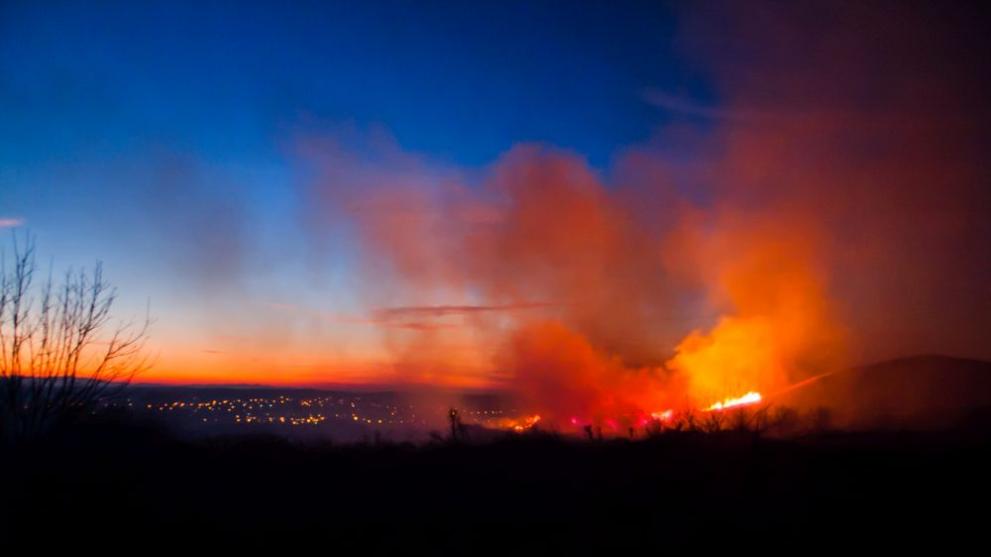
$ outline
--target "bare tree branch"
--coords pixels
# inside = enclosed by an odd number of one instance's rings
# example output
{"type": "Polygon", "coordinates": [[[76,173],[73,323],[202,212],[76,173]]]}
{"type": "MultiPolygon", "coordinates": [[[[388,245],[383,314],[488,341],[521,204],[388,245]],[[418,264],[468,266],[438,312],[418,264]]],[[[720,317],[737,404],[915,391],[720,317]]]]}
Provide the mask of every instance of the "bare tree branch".
{"type": "Polygon", "coordinates": [[[79,415],[120,392],[135,376],[148,368],[151,363],[144,352],[150,320],[147,313],[143,324],[126,323],[112,324],[112,310],[118,292],[104,279],[102,265],[97,263],[91,271],[66,271],[60,284],[56,284],[50,271],[44,283],[35,287],[36,260],[34,242],[30,237],[22,242],[15,235],[13,239],[13,259],[11,267],[5,253],[0,253],[0,435],[14,439],[36,435],[58,423],[79,415]]]}

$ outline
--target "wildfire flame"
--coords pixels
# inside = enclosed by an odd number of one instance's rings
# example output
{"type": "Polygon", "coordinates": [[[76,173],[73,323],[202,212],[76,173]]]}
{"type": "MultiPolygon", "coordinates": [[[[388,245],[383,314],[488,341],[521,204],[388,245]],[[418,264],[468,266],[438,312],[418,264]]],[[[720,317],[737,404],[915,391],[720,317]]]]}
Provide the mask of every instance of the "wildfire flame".
{"type": "Polygon", "coordinates": [[[656,420],[664,422],[670,421],[673,417],[674,413],[672,409],[667,409],[667,410],[655,412],[651,413],[651,417],[656,420]]]}
{"type": "Polygon", "coordinates": [[[520,433],[532,429],[535,425],[541,421],[541,416],[536,414],[518,419],[511,419],[501,420],[500,427],[520,433]]]}
{"type": "Polygon", "coordinates": [[[755,391],[751,391],[739,397],[723,399],[723,401],[717,402],[705,409],[707,411],[719,411],[735,407],[753,404],[761,401],[762,397],[760,393],[755,391]]]}

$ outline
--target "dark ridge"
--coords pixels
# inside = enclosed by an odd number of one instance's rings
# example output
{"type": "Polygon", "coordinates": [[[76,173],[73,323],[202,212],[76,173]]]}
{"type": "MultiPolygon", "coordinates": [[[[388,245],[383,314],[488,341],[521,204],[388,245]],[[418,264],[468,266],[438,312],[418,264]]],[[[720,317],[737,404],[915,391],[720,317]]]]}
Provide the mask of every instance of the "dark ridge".
{"type": "Polygon", "coordinates": [[[782,404],[827,408],[832,412],[837,425],[856,428],[888,428],[933,429],[951,427],[965,421],[982,420],[991,408],[991,362],[939,355],[920,355],[894,359],[854,368],[825,377],[781,400],[782,404]]]}

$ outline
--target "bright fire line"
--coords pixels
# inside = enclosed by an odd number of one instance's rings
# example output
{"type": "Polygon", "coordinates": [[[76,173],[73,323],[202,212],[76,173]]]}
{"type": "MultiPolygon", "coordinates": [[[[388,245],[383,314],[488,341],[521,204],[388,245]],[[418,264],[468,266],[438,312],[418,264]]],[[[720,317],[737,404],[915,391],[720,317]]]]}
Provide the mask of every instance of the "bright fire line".
{"type": "Polygon", "coordinates": [[[708,411],[717,411],[739,406],[757,403],[761,401],[762,397],[760,393],[753,391],[751,391],[737,398],[729,398],[714,404],[705,409],[708,411]]]}

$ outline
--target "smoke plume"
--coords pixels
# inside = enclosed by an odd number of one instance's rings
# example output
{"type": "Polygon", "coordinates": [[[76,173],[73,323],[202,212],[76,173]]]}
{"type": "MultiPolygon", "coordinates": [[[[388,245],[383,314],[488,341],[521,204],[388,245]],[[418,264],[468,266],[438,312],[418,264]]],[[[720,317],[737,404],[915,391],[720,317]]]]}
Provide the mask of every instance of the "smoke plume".
{"type": "MultiPolygon", "coordinates": [[[[684,111],[649,143],[625,151],[606,174],[591,169],[579,155],[535,144],[516,145],[478,175],[431,169],[411,156],[394,155],[362,167],[337,150],[330,165],[325,152],[315,154],[334,173],[318,175],[313,190],[350,223],[361,244],[371,303],[388,320],[404,319],[409,326],[383,328],[384,341],[401,369],[438,379],[450,372],[513,388],[528,407],[556,423],[632,419],[665,408],[706,405],[753,390],[772,393],[798,381],[860,361],[923,351],[990,356],[982,338],[991,322],[991,232],[988,166],[981,161],[988,142],[987,59],[973,47],[984,42],[962,9],[935,14],[909,5],[829,3],[800,5],[765,4],[686,14],[682,30],[686,53],[710,72],[721,105],[717,109],[684,111]],[[671,154],[690,145],[692,163],[671,154]],[[355,171],[341,177],[342,160],[355,171]]],[[[667,98],[659,107],[683,106],[667,98]]]]}

